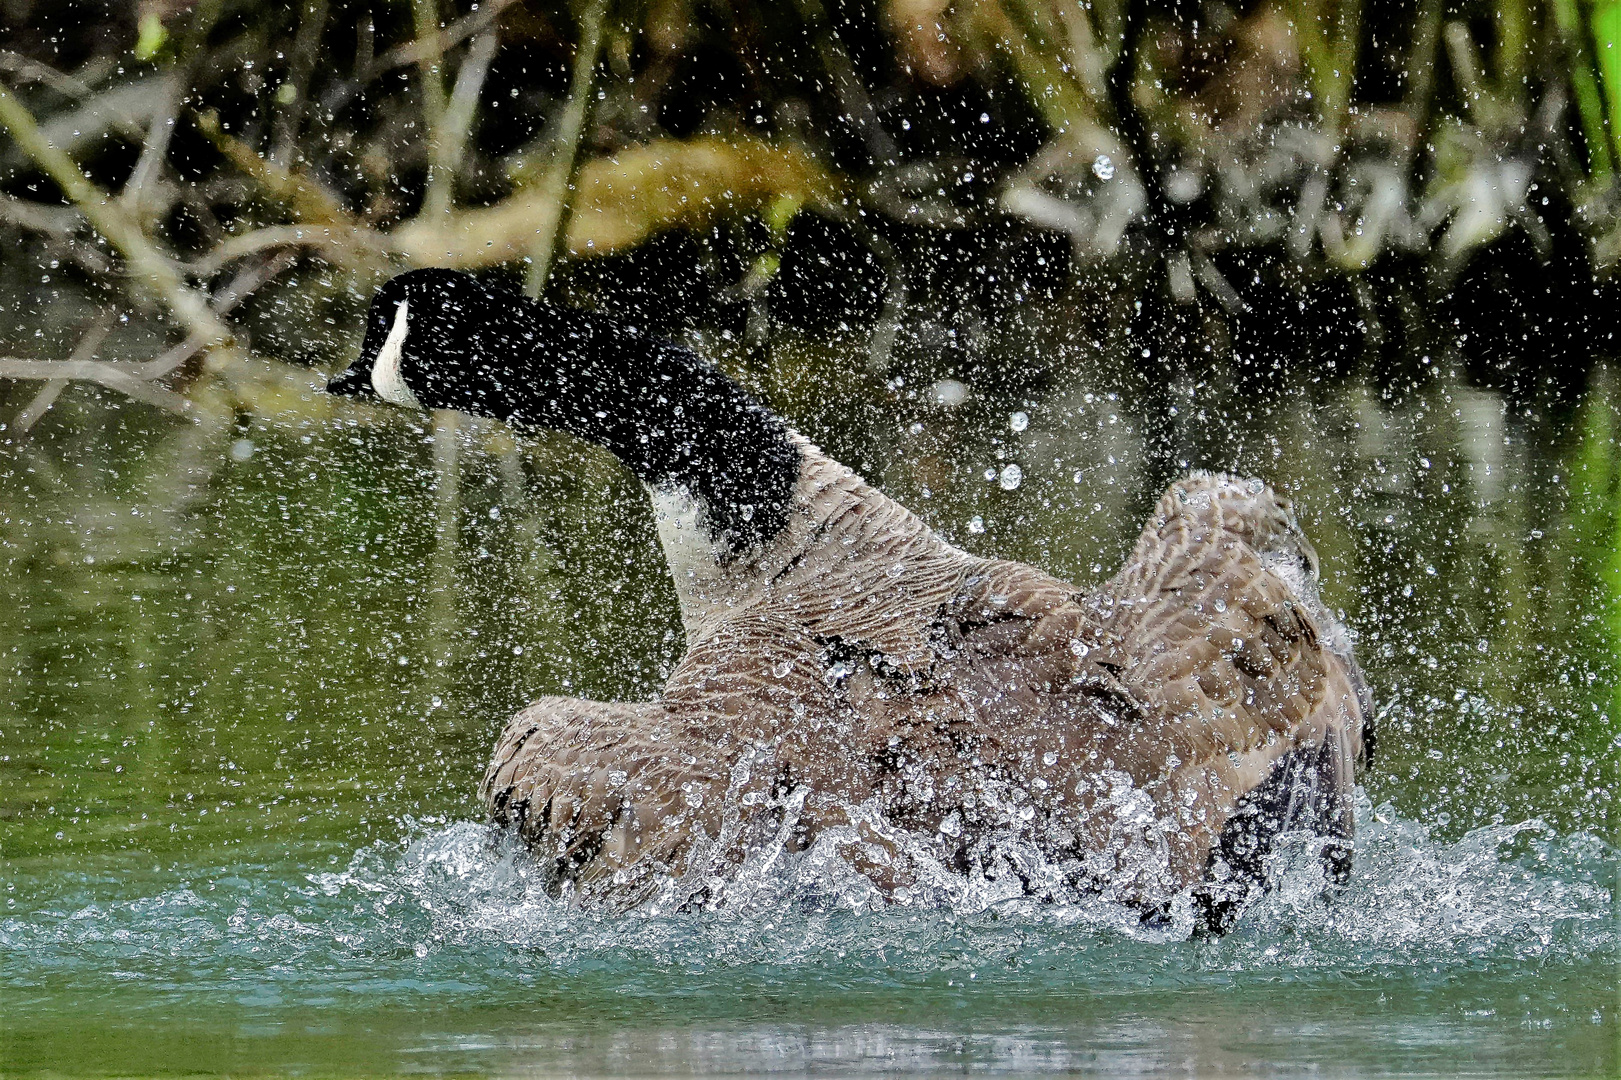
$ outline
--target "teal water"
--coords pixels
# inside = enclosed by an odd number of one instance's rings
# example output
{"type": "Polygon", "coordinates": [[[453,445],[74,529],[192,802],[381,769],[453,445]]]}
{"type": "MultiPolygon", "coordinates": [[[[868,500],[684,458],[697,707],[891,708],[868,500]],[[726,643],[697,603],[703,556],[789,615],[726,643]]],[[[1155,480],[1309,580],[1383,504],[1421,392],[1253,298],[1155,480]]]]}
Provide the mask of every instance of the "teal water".
{"type": "Polygon", "coordinates": [[[288,1073],[1093,1072],[1102,1074],[1615,1075],[1621,1067],[1615,887],[1618,611],[1618,384],[1601,364],[1576,400],[1517,398],[1467,384],[1448,357],[1383,376],[1282,372],[1261,383],[1221,364],[1145,381],[1126,341],[1103,350],[1071,337],[1061,313],[1038,313],[996,342],[960,406],[938,406],[932,378],[868,375],[861,342],[781,342],[767,357],[726,361],[815,439],[972,551],[1026,559],[1085,583],[1113,570],[1160,487],[1188,464],[1255,472],[1294,496],[1323,560],[1325,600],[1346,611],[1379,702],[1380,753],[1363,779],[1354,879],[1332,895],[1298,872],[1216,942],[1144,931],[1125,913],[1088,901],[1042,906],[983,887],[937,888],[900,907],[875,908],[844,867],[813,852],[777,867],[721,910],[604,915],[546,897],[521,856],[481,824],[473,789],[494,735],[511,711],[540,692],[635,698],[652,694],[679,652],[679,624],[639,490],[610,460],[563,437],[517,442],[491,426],[413,420],[296,393],[261,409],[184,423],[75,387],[30,440],[0,454],[0,1071],[10,1074],[288,1073]],[[1024,473],[1012,491],[998,481],[1010,462],[1024,473]]]}

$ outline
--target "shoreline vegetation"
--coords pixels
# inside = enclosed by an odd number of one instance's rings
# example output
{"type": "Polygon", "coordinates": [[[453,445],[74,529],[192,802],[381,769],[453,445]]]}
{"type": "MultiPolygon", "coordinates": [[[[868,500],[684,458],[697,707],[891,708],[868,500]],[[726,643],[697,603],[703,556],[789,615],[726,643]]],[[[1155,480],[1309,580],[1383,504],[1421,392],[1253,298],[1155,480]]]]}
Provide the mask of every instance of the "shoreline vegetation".
{"type": "Polygon", "coordinates": [[[1355,365],[1368,356],[1458,345],[1479,373],[1565,385],[1621,323],[1621,4],[1611,0],[1417,0],[1256,0],[1246,6],[1154,0],[887,0],[870,4],[588,0],[585,4],[193,0],[47,4],[10,0],[0,51],[0,221],[15,289],[75,283],[99,310],[62,356],[37,355],[12,342],[0,378],[40,387],[8,416],[8,438],[23,437],[70,380],[87,380],[176,412],[218,389],[228,402],[290,375],[261,357],[328,366],[329,357],[258,334],[296,280],[308,321],[353,319],[378,279],[410,266],[445,265],[509,274],[531,293],[624,304],[660,329],[731,325],[757,346],[775,325],[861,327],[874,372],[905,366],[921,346],[906,309],[936,309],[951,345],[928,363],[948,374],[980,321],[1030,298],[1066,296],[1091,314],[1095,336],[1144,334],[1166,355],[1223,352],[1241,363],[1355,365]],[[136,363],[99,358],[131,303],[170,326],[163,348],[136,363]],[[668,296],[636,283],[652,268],[668,296]]]}

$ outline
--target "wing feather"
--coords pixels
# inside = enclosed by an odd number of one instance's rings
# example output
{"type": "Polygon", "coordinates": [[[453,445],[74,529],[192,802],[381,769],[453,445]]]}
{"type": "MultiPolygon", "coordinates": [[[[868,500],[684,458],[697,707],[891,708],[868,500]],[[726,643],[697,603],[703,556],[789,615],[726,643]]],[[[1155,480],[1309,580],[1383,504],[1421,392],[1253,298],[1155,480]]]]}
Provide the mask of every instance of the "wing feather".
{"type": "Polygon", "coordinates": [[[1229,821],[1257,805],[1250,796],[1292,769],[1283,794],[1266,794],[1266,836],[1295,827],[1350,839],[1353,789],[1352,760],[1361,753],[1367,694],[1343,627],[1321,603],[1315,589],[1316,555],[1296,525],[1290,505],[1261,483],[1202,473],[1175,484],[1161,501],[1124,569],[1104,588],[1105,630],[1128,660],[1118,676],[1148,711],[1148,731],[1172,742],[1183,765],[1168,778],[1168,796],[1224,810],[1206,815],[1190,833],[1205,850],[1215,850],[1229,821]],[[1309,770],[1290,765],[1309,760],[1309,770]]]}
{"type": "MultiPolygon", "coordinates": [[[[1316,558],[1287,505],[1262,484],[1207,474],[1187,478],[1168,490],[1119,575],[1091,595],[1022,563],[978,560],[922,541],[907,519],[875,537],[859,517],[829,523],[835,550],[786,566],[769,587],[771,603],[743,604],[696,636],[656,704],[612,704],[546,697],[513,719],[498,744],[483,789],[494,820],[513,823],[563,882],[634,904],[656,876],[739,860],[760,829],[796,829],[791,845],[808,841],[823,826],[849,823],[848,809],[876,798],[896,823],[933,837],[948,817],[980,830],[1016,828],[1077,865],[1112,898],[1150,908],[1221,867],[1252,878],[1273,835],[1293,827],[1349,839],[1353,759],[1361,753],[1368,698],[1345,631],[1316,597],[1316,558]],[[897,553],[898,577],[877,560],[836,554],[903,540],[928,551],[897,553]],[[772,813],[791,790],[802,794],[791,815],[772,813]],[[726,825],[723,809],[755,806],[726,825]]],[[[1228,889],[1210,902],[1236,907],[1243,894],[1228,889]]]]}

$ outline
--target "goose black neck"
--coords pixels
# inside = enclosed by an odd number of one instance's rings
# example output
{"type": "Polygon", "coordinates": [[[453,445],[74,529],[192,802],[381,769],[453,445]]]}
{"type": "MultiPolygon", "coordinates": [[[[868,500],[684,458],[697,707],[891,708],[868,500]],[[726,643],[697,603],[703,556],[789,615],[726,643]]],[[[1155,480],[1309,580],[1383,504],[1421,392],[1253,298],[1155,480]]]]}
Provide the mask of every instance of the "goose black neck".
{"type": "Polygon", "coordinates": [[[788,427],[709,361],[688,349],[596,315],[511,295],[484,323],[470,329],[460,351],[454,342],[440,342],[435,362],[421,367],[424,404],[491,416],[519,428],[549,428],[571,433],[608,449],[645,483],[658,490],[681,488],[700,505],[700,520],[736,554],[771,541],[786,526],[801,466],[801,453],[788,427]]]}

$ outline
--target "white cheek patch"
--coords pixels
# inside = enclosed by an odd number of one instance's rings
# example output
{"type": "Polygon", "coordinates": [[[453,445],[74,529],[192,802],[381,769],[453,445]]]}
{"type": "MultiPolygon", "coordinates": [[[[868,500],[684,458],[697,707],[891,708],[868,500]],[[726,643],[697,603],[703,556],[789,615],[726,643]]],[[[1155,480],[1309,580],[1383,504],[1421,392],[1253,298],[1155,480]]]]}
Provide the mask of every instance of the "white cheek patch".
{"type": "Polygon", "coordinates": [[[397,308],[395,317],[389,332],[372,368],[371,379],[373,389],[385,402],[422,411],[423,407],[403,380],[400,369],[403,346],[408,330],[408,301],[401,301],[397,308]]]}
{"type": "Polygon", "coordinates": [[[702,523],[699,504],[683,487],[673,486],[653,490],[652,499],[658,532],[668,565],[678,584],[678,591],[687,586],[701,584],[716,577],[722,557],[729,549],[710,535],[708,530],[702,523]]]}

